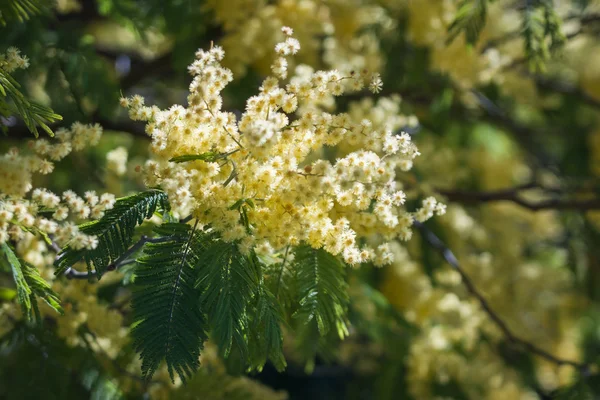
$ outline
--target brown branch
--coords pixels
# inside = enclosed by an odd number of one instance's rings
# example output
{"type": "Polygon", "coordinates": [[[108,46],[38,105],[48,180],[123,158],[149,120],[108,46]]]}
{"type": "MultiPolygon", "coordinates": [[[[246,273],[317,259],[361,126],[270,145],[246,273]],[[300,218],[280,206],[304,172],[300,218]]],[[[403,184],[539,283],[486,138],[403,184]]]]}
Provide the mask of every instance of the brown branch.
{"type": "Polygon", "coordinates": [[[151,77],[155,78],[164,75],[170,75],[174,73],[172,65],[172,57],[171,53],[167,53],[159,57],[150,61],[146,62],[136,59],[132,59],[130,71],[120,80],[120,87],[125,91],[135,86],[144,80],[151,77]]]}
{"type": "Polygon", "coordinates": [[[528,184],[494,191],[471,191],[440,189],[436,190],[439,194],[443,195],[450,201],[466,204],[476,204],[490,202],[509,201],[528,209],[534,211],[546,210],[550,209],[555,210],[575,210],[579,211],[600,210],[600,198],[596,197],[589,199],[563,199],[555,198],[537,201],[526,200],[520,196],[520,192],[530,189],[540,189],[549,192],[557,193],[557,189],[547,189],[534,184],[528,184]]]}
{"type": "Polygon", "coordinates": [[[582,375],[587,376],[591,374],[591,368],[589,364],[561,358],[550,353],[538,347],[532,343],[519,337],[513,333],[506,323],[492,308],[484,296],[478,290],[473,282],[460,265],[457,259],[450,249],[431,231],[422,224],[416,220],[413,225],[419,229],[424,239],[435,249],[439,252],[444,259],[453,269],[459,273],[462,281],[470,295],[476,298],[481,307],[500,330],[509,342],[516,346],[520,347],[531,353],[543,358],[559,366],[568,365],[573,367],[580,371],[582,375]]]}
{"type": "MultiPolygon", "coordinates": [[[[130,257],[144,246],[145,243],[152,242],[157,242],[166,240],[163,238],[152,239],[146,236],[142,236],[139,241],[134,244],[117,259],[106,267],[106,271],[112,271],[116,270],[122,266],[130,263],[130,257]]],[[[84,272],[76,270],[69,266],[63,275],[69,279],[90,279],[98,276],[96,271],[90,271],[84,272]]]]}
{"type": "Polygon", "coordinates": [[[524,74],[532,78],[533,78],[538,87],[551,91],[567,95],[575,96],[583,102],[593,107],[600,108],[600,100],[583,91],[578,87],[565,82],[558,81],[542,76],[532,76],[529,74],[524,74]]]}
{"type": "MultiPolygon", "coordinates": [[[[483,112],[475,114],[472,110],[456,102],[451,105],[451,115],[457,119],[484,121],[504,129],[524,150],[535,164],[557,172],[556,160],[543,149],[541,140],[545,135],[541,132],[517,121],[480,91],[473,89],[471,91],[483,112]]],[[[376,95],[366,92],[346,94],[338,98],[347,101],[356,101],[369,96],[379,98],[401,93],[402,98],[414,105],[429,107],[436,97],[431,93],[441,93],[447,86],[440,84],[436,84],[427,92],[413,92],[406,90],[393,90],[385,89],[376,95]]],[[[451,87],[457,92],[466,92],[455,83],[451,83],[451,87]]]]}

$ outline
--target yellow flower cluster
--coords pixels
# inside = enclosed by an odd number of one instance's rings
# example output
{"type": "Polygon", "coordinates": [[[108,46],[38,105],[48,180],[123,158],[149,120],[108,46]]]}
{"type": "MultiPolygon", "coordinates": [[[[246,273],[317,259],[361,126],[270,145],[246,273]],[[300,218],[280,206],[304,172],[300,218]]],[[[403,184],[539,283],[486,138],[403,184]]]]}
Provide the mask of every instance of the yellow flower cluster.
{"type": "MultiPolygon", "coordinates": [[[[113,283],[121,277],[116,274],[112,281],[103,279],[102,284],[91,285],[88,281],[55,280],[53,288],[60,295],[66,314],[57,319],[57,332],[71,346],[85,346],[87,340],[95,352],[103,354],[112,359],[116,358],[128,341],[128,329],[124,324],[124,318],[120,311],[98,301],[97,291],[103,286],[113,283]],[[91,333],[93,337],[84,337],[80,334],[82,327],[91,333]]],[[[50,310],[46,310],[48,315],[55,316],[50,310]]]]}
{"type": "Polygon", "coordinates": [[[85,125],[75,122],[70,130],[61,129],[56,132],[56,140],[39,139],[30,143],[31,152],[23,154],[13,147],[5,154],[0,156],[0,244],[10,240],[18,242],[24,238],[27,232],[52,236],[57,244],[61,246],[68,244],[77,249],[85,248],[92,249],[97,245],[97,238],[81,233],[75,223],[68,221],[69,217],[78,221],[90,218],[94,219],[101,218],[106,210],[112,208],[115,200],[114,196],[110,194],[97,195],[93,192],[86,192],[83,199],[72,191],[65,191],[61,197],[43,188],[33,189],[32,179],[34,173],[49,174],[54,170],[54,163],[61,160],[74,150],[81,150],[88,146],[97,145],[103,130],[97,125],[85,125]],[[52,217],[48,218],[40,215],[40,211],[52,211],[52,217]],[[30,198],[24,197],[31,192],[30,198]]]}
{"type": "Polygon", "coordinates": [[[393,31],[394,22],[388,15],[385,9],[375,2],[364,0],[330,0],[326,1],[308,0],[279,0],[275,1],[257,0],[208,0],[205,8],[214,13],[216,21],[223,26],[224,37],[219,41],[229,56],[224,65],[230,68],[237,74],[243,74],[250,65],[257,67],[265,72],[273,60],[272,48],[276,43],[285,39],[280,30],[282,26],[295,26],[298,39],[303,43],[304,48],[301,61],[310,65],[318,65],[322,59],[330,68],[335,68],[345,73],[355,70],[367,69],[373,71],[379,70],[383,62],[380,50],[380,40],[375,32],[384,33],[393,31]]]}
{"type": "MultiPolygon", "coordinates": [[[[446,215],[438,220],[446,233],[447,243],[480,293],[484,295],[490,305],[516,335],[562,358],[576,360],[581,357],[577,348],[577,297],[572,291],[572,279],[566,267],[566,256],[562,250],[543,244],[557,239],[562,234],[558,215],[553,211],[531,212],[511,203],[490,203],[473,211],[456,205],[450,206],[446,215]],[[542,255],[526,255],[533,249],[538,252],[544,248],[542,255]]],[[[433,285],[424,265],[417,261],[424,259],[419,241],[411,241],[404,246],[395,243],[390,247],[395,259],[383,281],[383,291],[390,300],[420,331],[411,342],[408,364],[410,390],[415,398],[432,398],[432,383],[442,385],[452,381],[458,383],[469,398],[499,399],[508,398],[534,399],[532,391],[523,388],[518,372],[508,367],[498,351],[497,344],[506,339],[465,288],[458,273],[447,267],[437,269],[433,276],[438,285],[433,285]]],[[[483,149],[466,151],[464,156],[459,152],[439,157],[439,150],[429,155],[427,146],[419,146],[429,161],[425,170],[420,170],[427,178],[435,176],[438,185],[457,177],[462,168],[467,168],[484,191],[510,187],[523,178],[525,166],[517,156],[509,151],[500,156],[494,156],[483,149]]],[[[551,391],[570,382],[572,369],[561,369],[535,357],[537,378],[545,391],[551,391]]]]}
{"type": "MultiPolygon", "coordinates": [[[[38,299],[38,305],[42,316],[54,319],[57,325],[57,334],[65,340],[69,346],[84,346],[90,345],[94,351],[101,355],[114,359],[120,354],[122,349],[128,342],[128,329],[125,325],[123,316],[119,310],[105,303],[98,301],[98,291],[107,286],[113,285],[123,277],[119,274],[109,274],[100,282],[93,284],[83,280],[65,280],[63,276],[55,276],[53,264],[56,254],[48,249],[44,240],[37,235],[26,231],[16,244],[16,251],[19,257],[37,268],[43,279],[52,283],[52,289],[59,295],[65,314],[57,318],[57,313],[43,301],[38,299]],[[82,327],[86,333],[82,336],[82,327]]],[[[5,302],[0,309],[0,336],[12,328],[15,322],[23,319],[22,310],[15,302],[5,302]]],[[[117,295],[116,302],[123,301],[117,295]]]]}
{"type": "Polygon", "coordinates": [[[56,0],[55,2],[55,6],[57,11],[62,14],[66,14],[81,11],[82,7],[81,3],[77,0],[56,0]]]}
{"type": "MultiPolygon", "coordinates": [[[[160,400],[180,400],[206,398],[213,400],[225,400],[233,398],[243,398],[249,400],[285,400],[289,398],[285,391],[272,389],[256,380],[244,375],[233,376],[228,374],[225,364],[220,356],[216,344],[209,340],[204,343],[204,347],[200,356],[200,362],[201,368],[195,376],[183,383],[177,375],[173,384],[161,384],[171,379],[165,364],[160,368],[154,376],[154,384],[147,389],[151,399],[160,400]]],[[[137,373],[141,367],[141,360],[133,359],[127,370],[137,373]]],[[[120,388],[125,388],[133,383],[131,379],[123,378],[120,388]]]]}
{"type": "MultiPolygon", "coordinates": [[[[502,91],[530,103],[538,101],[537,92],[534,82],[522,73],[522,67],[527,65],[521,61],[525,59],[523,37],[514,34],[521,31],[522,17],[517,9],[511,6],[512,2],[508,0],[495,1],[489,5],[486,20],[478,40],[473,46],[467,46],[465,36],[461,34],[448,44],[448,29],[454,19],[459,8],[459,3],[451,0],[406,0],[401,2],[387,1],[387,6],[398,11],[404,6],[409,11],[409,34],[412,41],[429,48],[433,68],[448,74],[460,88],[468,90],[477,85],[484,85],[494,81],[502,91]]],[[[596,38],[591,34],[578,34],[582,24],[572,17],[581,13],[573,2],[557,2],[556,11],[564,19],[563,30],[564,35],[573,35],[561,51],[562,56],[548,60],[548,70],[566,80],[575,82],[579,81],[579,88],[600,99],[600,74],[594,66],[600,52],[596,38]]],[[[590,1],[583,15],[593,15],[600,10],[600,1],[590,1]]]]}
{"type": "Polygon", "coordinates": [[[429,0],[417,1],[409,0],[405,2],[409,15],[409,33],[411,40],[418,44],[428,46],[431,51],[432,63],[435,68],[450,75],[459,86],[468,89],[477,84],[487,83],[491,80],[502,84],[506,74],[499,73],[515,59],[522,56],[522,46],[519,40],[510,42],[508,46],[502,46],[499,50],[495,48],[484,49],[489,40],[497,39],[519,30],[520,18],[518,11],[507,7],[507,1],[500,1],[490,4],[485,25],[475,46],[469,47],[463,34],[459,35],[452,43],[447,44],[448,28],[454,19],[458,10],[458,6],[456,2],[449,0],[429,0]]]}
{"type": "Polygon", "coordinates": [[[107,170],[113,173],[118,176],[123,176],[127,171],[128,152],[126,148],[122,146],[108,152],[106,156],[107,164],[107,170]]]}
{"type": "MultiPolygon", "coordinates": [[[[182,215],[194,214],[200,222],[220,232],[226,240],[241,240],[241,248],[277,249],[305,242],[316,248],[323,247],[332,254],[341,254],[346,262],[353,265],[368,261],[384,264],[391,261],[391,255],[384,243],[376,249],[359,245],[358,229],[364,237],[380,235],[389,240],[397,237],[408,239],[411,234],[412,215],[404,210],[405,195],[396,181],[396,170],[410,170],[413,159],[420,154],[407,133],[395,134],[389,128],[374,129],[373,122],[367,119],[355,121],[346,113],[334,114],[322,111],[322,104],[334,105],[334,97],[369,86],[375,92],[381,83],[379,75],[366,72],[343,74],[337,71],[313,71],[309,66],[299,65],[286,86],[272,75],[263,81],[259,94],[248,99],[245,111],[238,120],[235,114],[223,111],[220,93],[232,79],[232,72],[220,65],[225,51],[216,46],[208,51],[199,50],[189,70],[193,76],[187,107],[175,106],[163,111],[146,105],[139,95],[121,101],[129,110],[131,118],[149,121],[146,131],[151,135],[154,158],[146,163],[145,170],[148,186],[161,186],[167,193],[175,211],[182,215]],[[341,142],[357,148],[332,162],[318,158],[320,153],[336,148],[341,142]],[[197,159],[178,162],[195,155],[197,159]]],[[[286,60],[301,47],[289,28],[283,28],[286,39],[275,47],[278,57],[286,60]]],[[[416,213],[418,219],[423,220],[444,212],[444,206],[429,198],[416,213]]],[[[273,66],[280,78],[287,73],[282,60],[276,60],[273,66]]]]}

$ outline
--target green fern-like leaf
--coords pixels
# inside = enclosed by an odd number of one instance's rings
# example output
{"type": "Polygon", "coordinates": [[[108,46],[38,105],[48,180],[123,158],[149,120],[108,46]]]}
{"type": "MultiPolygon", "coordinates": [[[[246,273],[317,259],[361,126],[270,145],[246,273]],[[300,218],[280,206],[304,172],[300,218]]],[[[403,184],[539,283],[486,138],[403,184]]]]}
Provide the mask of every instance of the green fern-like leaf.
{"type": "Polygon", "coordinates": [[[7,243],[3,243],[0,247],[2,254],[1,260],[4,267],[9,267],[5,269],[11,270],[17,291],[17,300],[21,306],[24,314],[30,316],[32,309],[32,304],[31,299],[32,291],[24,275],[22,264],[11,248],[7,243]]]}
{"type": "Polygon", "coordinates": [[[262,261],[265,283],[277,302],[283,307],[285,315],[291,315],[295,310],[297,298],[294,297],[297,292],[297,287],[296,270],[290,262],[293,251],[290,246],[279,254],[279,259],[262,261]]]}
{"type": "Polygon", "coordinates": [[[184,223],[163,224],[156,232],[166,240],[156,243],[147,243],[144,248],[144,254],[138,261],[132,304],[134,315],[134,321],[132,332],[135,350],[141,353],[143,376],[150,378],[165,359],[172,380],[175,372],[184,380],[195,372],[199,366],[199,356],[204,342],[207,338],[205,318],[198,306],[198,295],[194,288],[195,278],[194,267],[198,261],[196,250],[199,243],[196,231],[184,223]]]}
{"type": "Polygon", "coordinates": [[[283,352],[283,334],[280,326],[284,323],[283,310],[273,294],[266,287],[261,286],[256,303],[251,312],[250,336],[251,342],[249,347],[251,353],[250,357],[252,366],[261,371],[268,358],[279,372],[284,370],[287,364],[283,352]]]}
{"type": "Polygon", "coordinates": [[[49,0],[3,0],[0,4],[0,25],[6,26],[8,22],[15,20],[19,22],[23,22],[28,20],[33,16],[38,15],[49,9],[53,3],[49,0]]]}
{"type": "Polygon", "coordinates": [[[20,90],[20,86],[12,76],[0,68],[0,114],[5,116],[18,115],[23,121],[30,132],[37,138],[39,135],[38,127],[42,128],[50,136],[55,136],[48,124],[62,120],[61,116],[55,113],[50,108],[31,102],[24,96],[20,90]]]}
{"type": "Polygon", "coordinates": [[[299,305],[293,316],[297,323],[296,328],[296,345],[298,350],[305,362],[305,373],[311,373],[315,365],[315,357],[318,353],[325,360],[334,358],[330,350],[336,348],[339,341],[348,335],[347,320],[346,316],[349,303],[348,286],[345,279],[345,265],[336,257],[322,249],[314,249],[309,246],[305,245],[295,249],[295,260],[292,268],[296,271],[296,285],[299,305]]]}
{"type": "Polygon", "coordinates": [[[566,40],[561,28],[562,22],[555,9],[552,0],[532,0],[527,3],[523,10],[522,28],[524,39],[525,52],[529,68],[532,72],[539,71],[544,71],[546,62],[550,57],[551,51],[561,46],[566,40]]]}
{"type": "Polygon", "coordinates": [[[84,259],[90,272],[94,267],[99,279],[109,266],[113,263],[128,249],[132,242],[136,226],[152,216],[157,209],[169,210],[169,206],[166,194],[158,190],[151,190],[126,197],[118,199],[112,209],[107,211],[101,219],[81,225],[80,229],[84,234],[98,236],[98,246],[92,250],[75,250],[69,247],[65,248],[56,262],[56,274],[60,274],[77,262],[84,259]]]}
{"type": "Polygon", "coordinates": [[[544,13],[542,8],[529,7],[524,11],[523,18],[523,30],[525,50],[526,56],[529,64],[529,68],[534,71],[543,69],[544,62],[549,56],[549,50],[545,41],[544,22],[544,13]]]}
{"type": "Polygon", "coordinates": [[[64,313],[60,303],[60,300],[57,293],[52,288],[50,284],[44,279],[42,277],[36,267],[23,261],[23,270],[25,279],[32,291],[31,295],[43,300],[53,309],[60,314],[64,313]]]}
{"type": "Polygon", "coordinates": [[[243,255],[239,250],[237,244],[225,242],[219,239],[213,239],[202,254],[200,263],[198,267],[198,277],[196,286],[201,292],[201,303],[208,316],[212,335],[224,357],[228,357],[234,345],[239,352],[243,359],[247,359],[248,353],[247,337],[248,323],[248,305],[257,291],[259,279],[259,270],[256,257],[243,255]]]}
{"type": "Polygon", "coordinates": [[[487,15],[488,4],[494,0],[461,0],[458,6],[458,10],[452,23],[448,28],[448,34],[447,43],[451,42],[464,31],[467,43],[472,44],[476,43],[485,24],[487,15]]]}
{"type": "Polygon", "coordinates": [[[21,306],[24,314],[31,321],[35,315],[38,322],[41,320],[37,306],[37,297],[41,298],[51,307],[61,315],[63,312],[58,296],[51,288],[50,284],[41,277],[37,268],[19,259],[9,245],[5,243],[0,246],[1,253],[0,262],[12,272],[17,292],[17,300],[21,306]]]}
{"type": "Polygon", "coordinates": [[[337,330],[337,335],[342,338],[348,335],[346,315],[349,299],[345,277],[345,265],[336,257],[322,249],[315,249],[305,245],[296,249],[295,267],[297,271],[298,288],[300,296],[299,307],[294,316],[307,326],[312,320],[316,323],[319,333],[324,336],[333,329],[337,330]]]}

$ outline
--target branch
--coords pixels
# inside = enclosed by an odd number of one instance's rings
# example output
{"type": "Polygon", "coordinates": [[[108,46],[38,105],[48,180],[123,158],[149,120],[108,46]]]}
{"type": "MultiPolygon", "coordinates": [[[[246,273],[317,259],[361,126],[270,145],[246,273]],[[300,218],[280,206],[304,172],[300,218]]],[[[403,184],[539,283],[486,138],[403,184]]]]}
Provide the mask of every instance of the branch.
{"type": "MultiPolygon", "coordinates": [[[[165,239],[163,238],[153,239],[146,236],[142,236],[138,242],[133,245],[116,260],[112,263],[107,266],[107,271],[112,271],[116,270],[122,266],[131,263],[129,257],[142,248],[145,243],[152,242],[157,242],[165,239]]],[[[90,271],[86,272],[78,271],[70,267],[63,274],[69,279],[89,279],[97,276],[96,271],[90,271]]]]}
{"type": "Polygon", "coordinates": [[[528,209],[532,211],[537,211],[549,209],[558,210],[576,210],[581,211],[596,210],[600,210],[600,198],[596,197],[591,199],[582,200],[574,199],[568,199],[564,200],[556,198],[538,201],[531,201],[522,198],[519,193],[525,190],[537,188],[544,190],[556,192],[556,190],[543,188],[532,183],[511,188],[493,191],[472,191],[452,190],[438,189],[437,192],[447,197],[448,200],[465,204],[475,204],[488,202],[509,201],[528,209]]]}
{"type": "Polygon", "coordinates": [[[559,366],[568,365],[573,367],[580,371],[582,375],[587,376],[591,374],[591,366],[588,364],[565,359],[558,357],[515,335],[497,313],[491,307],[483,295],[478,291],[473,282],[460,265],[457,259],[450,249],[431,231],[420,222],[414,221],[413,225],[419,229],[424,239],[435,249],[441,254],[444,259],[453,269],[459,273],[462,281],[470,295],[476,298],[482,308],[494,323],[501,331],[508,341],[514,345],[522,348],[559,366]]]}
{"type": "Polygon", "coordinates": [[[171,52],[147,62],[142,61],[144,60],[133,59],[129,73],[123,77],[120,82],[120,86],[125,91],[133,87],[147,78],[152,77],[157,77],[165,74],[169,75],[173,75],[172,58],[171,52]]]}
{"type": "Polygon", "coordinates": [[[102,118],[103,117],[93,116],[91,119],[90,123],[97,123],[101,125],[104,130],[108,130],[120,132],[128,133],[136,137],[142,138],[146,140],[150,140],[150,136],[146,133],[145,128],[145,122],[140,122],[128,120],[120,121],[102,118]]]}
{"type": "Polygon", "coordinates": [[[526,75],[533,78],[538,87],[563,94],[568,95],[575,96],[583,102],[593,107],[600,108],[600,101],[582,90],[578,87],[565,82],[556,81],[546,77],[535,75],[537,76],[532,76],[529,74],[526,75]]]}

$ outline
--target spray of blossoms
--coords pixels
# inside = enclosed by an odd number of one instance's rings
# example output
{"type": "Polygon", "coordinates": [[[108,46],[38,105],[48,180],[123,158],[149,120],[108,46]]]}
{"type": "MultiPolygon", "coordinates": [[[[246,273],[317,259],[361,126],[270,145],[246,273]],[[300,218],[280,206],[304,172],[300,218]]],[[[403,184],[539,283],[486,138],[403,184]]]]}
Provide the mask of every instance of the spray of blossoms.
{"type": "MultiPolygon", "coordinates": [[[[151,149],[153,157],[144,167],[147,185],[161,187],[167,192],[174,211],[181,216],[193,214],[199,222],[219,232],[225,240],[239,241],[241,250],[271,251],[304,243],[342,257],[348,264],[355,265],[370,261],[378,265],[390,263],[393,257],[386,242],[398,238],[409,239],[414,215],[403,208],[406,198],[397,181],[396,172],[410,169],[419,152],[408,134],[394,134],[391,129],[374,129],[368,118],[356,122],[346,113],[334,114],[323,110],[334,108],[336,96],[359,91],[366,87],[377,93],[382,87],[381,77],[365,70],[344,75],[337,71],[314,71],[303,64],[297,67],[288,82],[288,59],[300,51],[300,42],[293,37],[292,29],[284,27],[285,41],[275,46],[277,56],[272,67],[273,75],[264,80],[258,94],[247,99],[245,112],[238,118],[234,113],[223,110],[221,92],[233,78],[231,71],[221,66],[225,51],[214,45],[209,51],[199,50],[189,70],[193,77],[187,107],[174,106],[167,110],[144,106],[144,99],[139,96],[121,100],[133,119],[149,121],[146,128],[152,139],[151,149]],[[334,162],[325,157],[341,147],[353,149],[342,153],[334,162]],[[364,243],[376,243],[373,247],[364,243]]],[[[444,206],[429,198],[415,214],[422,221],[444,211],[444,206]]]]}
{"type": "Polygon", "coordinates": [[[56,132],[54,140],[41,139],[30,142],[30,152],[21,153],[14,147],[5,154],[0,156],[0,245],[11,240],[17,244],[31,234],[40,235],[48,241],[52,240],[56,246],[68,245],[76,249],[94,249],[98,243],[96,237],[87,235],[81,232],[75,223],[90,219],[97,219],[103,217],[105,211],[113,207],[115,198],[112,194],[97,195],[94,191],[86,192],[82,198],[71,190],[65,192],[60,196],[44,188],[33,188],[33,174],[50,174],[54,168],[54,163],[60,161],[72,152],[82,150],[86,147],[96,145],[100,139],[102,132],[101,126],[76,123],[69,129],[60,129],[56,132]]]}

